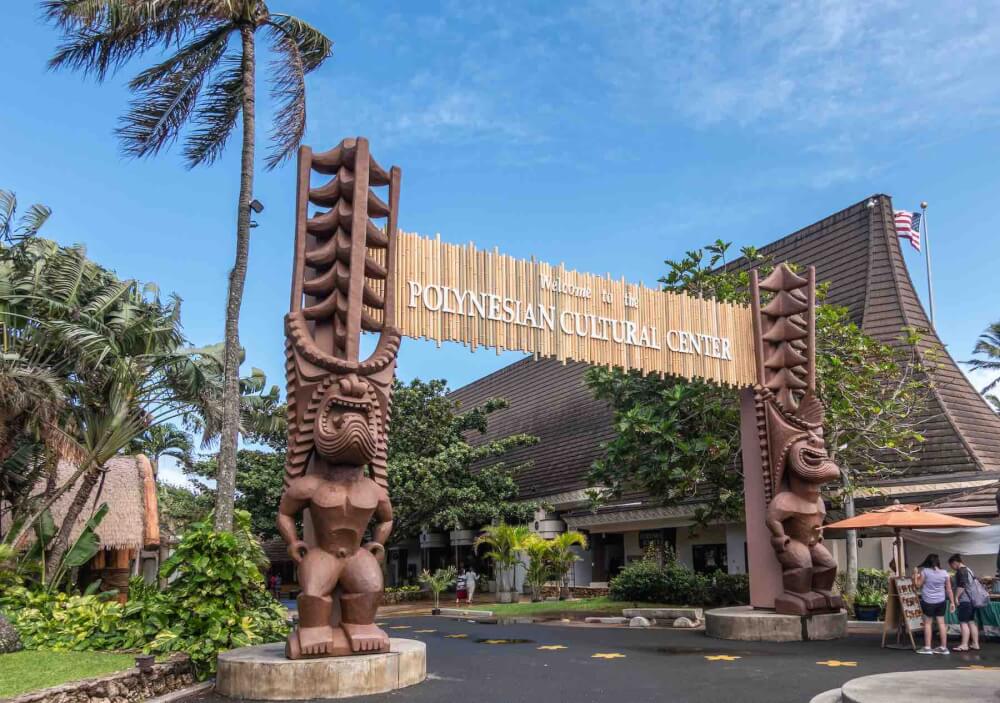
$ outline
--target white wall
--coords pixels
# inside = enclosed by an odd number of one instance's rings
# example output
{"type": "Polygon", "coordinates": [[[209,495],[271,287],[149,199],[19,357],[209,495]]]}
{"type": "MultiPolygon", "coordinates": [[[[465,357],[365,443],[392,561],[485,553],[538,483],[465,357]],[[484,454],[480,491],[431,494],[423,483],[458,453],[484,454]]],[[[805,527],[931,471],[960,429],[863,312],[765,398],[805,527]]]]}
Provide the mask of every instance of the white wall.
{"type": "Polygon", "coordinates": [[[727,569],[729,574],[743,574],[747,573],[746,557],[746,534],[745,525],[741,523],[732,523],[725,526],[727,550],[727,569]]]}
{"type": "Polygon", "coordinates": [[[722,525],[711,525],[699,528],[695,534],[690,534],[690,527],[677,527],[676,539],[677,557],[681,563],[693,568],[692,546],[698,544],[714,544],[727,543],[726,527],[722,525]]]}

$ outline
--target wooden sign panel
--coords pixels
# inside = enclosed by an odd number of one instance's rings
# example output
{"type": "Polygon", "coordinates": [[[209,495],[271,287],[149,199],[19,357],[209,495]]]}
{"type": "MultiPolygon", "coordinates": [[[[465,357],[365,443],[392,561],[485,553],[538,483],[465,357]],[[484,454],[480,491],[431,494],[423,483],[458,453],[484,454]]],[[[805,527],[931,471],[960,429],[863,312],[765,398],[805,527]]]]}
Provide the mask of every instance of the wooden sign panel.
{"type": "Polygon", "coordinates": [[[916,646],[912,636],[912,632],[921,630],[923,625],[923,616],[919,596],[912,579],[903,577],[890,577],[889,591],[887,600],[882,643],[884,648],[887,635],[893,631],[897,632],[897,644],[903,631],[908,633],[912,648],[916,646]]]}
{"type": "Polygon", "coordinates": [[[532,260],[519,259],[467,245],[454,245],[408,233],[399,232],[394,259],[395,319],[401,333],[410,337],[463,343],[474,350],[480,346],[532,353],[541,356],[686,378],[700,378],[727,386],[743,387],[755,384],[751,313],[748,307],[675,294],[532,260]]]}

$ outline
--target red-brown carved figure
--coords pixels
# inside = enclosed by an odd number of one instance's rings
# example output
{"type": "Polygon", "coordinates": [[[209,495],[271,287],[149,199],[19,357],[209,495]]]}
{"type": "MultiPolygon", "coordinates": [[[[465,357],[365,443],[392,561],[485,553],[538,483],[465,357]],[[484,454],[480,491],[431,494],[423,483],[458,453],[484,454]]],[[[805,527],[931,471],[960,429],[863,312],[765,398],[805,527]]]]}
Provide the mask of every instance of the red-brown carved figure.
{"type": "Polygon", "coordinates": [[[284,491],[279,508],[278,527],[298,568],[301,593],[298,599],[299,625],[289,636],[285,654],[291,659],[389,651],[389,637],[373,623],[383,590],[382,565],[393,518],[386,483],[386,434],[391,402],[391,390],[400,336],[393,326],[392,271],[401,173],[397,167],[385,172],[370,156],[367,139],[347,139],[331,151],[315,154],[307,147],[300,149],[299,160],[295,247],[290,312],[286,319],[286,366],[288,414],[288,450],[284,491]],[[369,358],[360,359],[361,332],[379,333],[378,343],[369,358]],[[312,172],[334,176],[316,189],[310,186],[312,172]],[[382,200],[371,188],[388,186],[388,202],[382,200]],[[298,536],[295,519],[302,513],[305,534],[298,536]],[[309,215],[309,204],[326,209],[309,215]],[[372,220],[387,218],[384,230],[372,220]],[[370,541],[363,541],[370,526],[370,541]]]}
{"type": "Polygon", "coordinates": [[[824,407],[815,395],[815,270],[811,267],[805,279],[783,264],[760,283],[755,272],[750,275],[755,334],[758,381],[756,393],[757,422],[768,503],[766,521],[773,548],[782,567],[783,593],[774,600],[777,613],[801,615],[839,611],[844,602],[832,592],[836,577],[836,563],[823,543],[822,528],[826,510],[820,491],[824,484],[839,478],[839,467],[829,459],[823,435],[824,407]],[[772,295],[762,307],[761,290],[772,295]]]}

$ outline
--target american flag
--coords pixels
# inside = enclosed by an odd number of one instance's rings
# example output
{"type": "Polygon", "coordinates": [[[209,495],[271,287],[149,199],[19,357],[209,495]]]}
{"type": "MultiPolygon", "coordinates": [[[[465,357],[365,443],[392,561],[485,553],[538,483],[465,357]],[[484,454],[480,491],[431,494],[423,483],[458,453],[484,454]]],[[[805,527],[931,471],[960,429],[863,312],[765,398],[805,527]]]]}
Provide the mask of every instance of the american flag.
{"type": "Polygon", "coordinates": [[[921,249],[921,244],[920,225],[921,213],[912,212],[903,210],[896,210],[894,213],[896,233],[899,238],[908,240],[913,247],[919,252],[921,249]]]}

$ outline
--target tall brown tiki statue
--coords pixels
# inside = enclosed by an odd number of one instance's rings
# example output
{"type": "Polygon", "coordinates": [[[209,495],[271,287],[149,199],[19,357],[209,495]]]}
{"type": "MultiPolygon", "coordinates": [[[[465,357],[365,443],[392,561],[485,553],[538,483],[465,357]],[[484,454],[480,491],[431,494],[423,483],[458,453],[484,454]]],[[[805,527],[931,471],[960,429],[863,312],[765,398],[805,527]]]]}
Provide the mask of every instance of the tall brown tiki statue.
{"type": "Polygon", "coordinates": [[[751,287],[758,382],[755,391],[756,413],[764,473],[765,496],[768,501],[766,520],[773,547],[782,568],[783,593],[774,599],[777,613],[801,615],[839,611],[844,602],[832,592],[836,577],[836,563],[823,542],[822,526],[826,511],[820,491],[824,484],[839,478],[839,469],[828,456],[823,435],[825,409],[815,394],[815,269],[809,268],[807,279],[796,274],[783,263],[760,283],[755,270],[751,275],[751,287]],[[761,290],[770,297],[762,306],[761,290]]]}
{"type": "Polygon", "coordinates": [[[393,522],[386,477],[386,436],[394,372],[400,336],[394,325],[392,274],[401,172],[396,166],[386,172],[371,158],[366,138],[346,139],[331,151],[315,154],[306,146],[299,152],[296,230],[290,312],[286,319],[286,366],[288,418],[288,449],[284,490],[279,507],[278,528],[298,566],[301,594],[298,598],[299,625],[289,636],[285,654],[292,659],[389,651],[389,636],[373,623],[383,590],[382,563],[393,522]],[[379,334],[373,354],[360,360],[361,331],[379,334]],[[334,177],[320,187],[310,188],[312,172],[334,177]],[[371,188],[388,186],[388,201],[383,201],[371,188]],[[295,520],[301,512],[305,532],[300,539],[295,520]],[[309,216],[310,205],[328,209],[309,216]],[[372,220],[387,218],[383,229],[372,220]],[[362,543],[372,521],[370,541],[362,543]]]}

